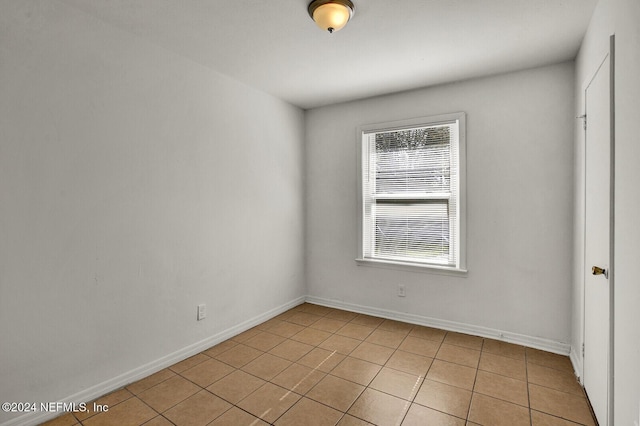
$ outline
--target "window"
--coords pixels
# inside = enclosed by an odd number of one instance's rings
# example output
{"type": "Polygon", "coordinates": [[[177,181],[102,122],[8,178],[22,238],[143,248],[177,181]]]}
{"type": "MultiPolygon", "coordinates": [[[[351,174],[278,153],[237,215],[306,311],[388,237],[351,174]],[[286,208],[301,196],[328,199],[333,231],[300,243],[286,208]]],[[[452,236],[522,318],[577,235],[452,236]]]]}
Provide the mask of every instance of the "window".
{"type": "Polygon", "coordinates": [[[366,126],[359,129],[359,240],[359,262],[435,268],[441,270],[464,272],[466,266],[464,241],[465,229],[465,113],[457,113],[397,122],[366,126]]]}

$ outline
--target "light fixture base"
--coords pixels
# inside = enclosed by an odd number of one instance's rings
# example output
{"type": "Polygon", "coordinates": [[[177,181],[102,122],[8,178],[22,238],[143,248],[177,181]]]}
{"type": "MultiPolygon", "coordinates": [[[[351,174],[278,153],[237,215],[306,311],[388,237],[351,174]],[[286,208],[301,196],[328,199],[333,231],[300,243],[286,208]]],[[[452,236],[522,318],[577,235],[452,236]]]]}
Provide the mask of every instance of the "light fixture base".
{"type": "Polygon", "coordinates": [[[332,33],[338,31],[346,25],[348,21],[352,18],[355,11],[355,7],[352,1],[348,0],[313,0],[308,6],[308,12],[310,16],[316,23],[319,27],[332,33]]]}

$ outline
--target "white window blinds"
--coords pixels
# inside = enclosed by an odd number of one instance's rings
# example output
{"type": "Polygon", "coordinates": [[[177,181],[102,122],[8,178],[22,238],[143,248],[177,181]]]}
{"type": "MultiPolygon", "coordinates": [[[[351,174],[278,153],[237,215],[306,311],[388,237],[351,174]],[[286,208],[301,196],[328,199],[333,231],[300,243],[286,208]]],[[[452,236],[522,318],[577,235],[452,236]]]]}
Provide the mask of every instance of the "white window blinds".
{"type": "Polygon", "coordinates": [[[435,124],[429,123],[415,126],[362,132],[362,177],[362,256],[367,259],[438,265],[448,267],[459,268],[460,264],[459,151],[459,120],[452,120],[435,124]]]}

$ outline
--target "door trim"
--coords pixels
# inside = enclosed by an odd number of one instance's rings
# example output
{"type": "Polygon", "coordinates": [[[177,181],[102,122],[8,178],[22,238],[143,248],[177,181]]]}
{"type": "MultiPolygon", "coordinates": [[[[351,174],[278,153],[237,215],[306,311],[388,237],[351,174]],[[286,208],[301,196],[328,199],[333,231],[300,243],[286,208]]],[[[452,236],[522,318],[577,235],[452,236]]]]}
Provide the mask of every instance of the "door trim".
{"type": "Polygon", "coordinates": [[[609,395],[608,401],[609,425],[614,425],[614,367],[615,317],[614,313],[615,301],[615,243],[614,245],[615,230],[615,126],[615,34],[610,36],[610,151],[610,234],[609,238],[610,256],[609,287],[609,326],[609,354],[610,358],[608,375],[609,379],[609,395]]]}

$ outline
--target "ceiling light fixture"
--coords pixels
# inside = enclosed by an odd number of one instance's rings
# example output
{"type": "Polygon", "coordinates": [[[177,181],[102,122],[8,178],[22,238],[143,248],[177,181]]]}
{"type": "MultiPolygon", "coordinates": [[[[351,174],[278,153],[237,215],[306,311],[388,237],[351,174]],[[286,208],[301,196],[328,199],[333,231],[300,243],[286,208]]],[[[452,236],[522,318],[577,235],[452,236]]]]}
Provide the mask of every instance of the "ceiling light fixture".
{"type": "Polygon", "coordinates": [[[331,33],[338,31],[344,27],[353,15],[355,7],[351,0],[313,0],[308,6],[308,13],[320,28],[331,33]]]}

